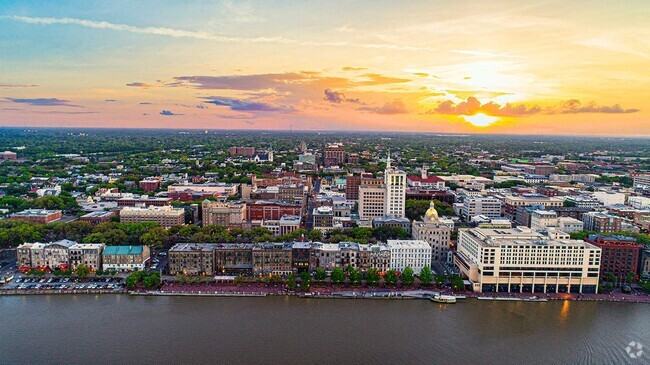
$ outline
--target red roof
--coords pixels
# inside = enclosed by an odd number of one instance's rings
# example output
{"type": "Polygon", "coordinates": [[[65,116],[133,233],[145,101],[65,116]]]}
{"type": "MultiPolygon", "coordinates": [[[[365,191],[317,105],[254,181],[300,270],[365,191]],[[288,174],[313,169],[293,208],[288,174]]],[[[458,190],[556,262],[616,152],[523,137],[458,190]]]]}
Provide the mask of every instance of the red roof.
{"type": "Polygon", "coordinates": [[[426,178],[422,178],[422,176],[420,175],[408,175],[407,178],[408,180],[423,183],[432,183],[443,182],[444,180],[434,175],[428,176],[426,178]]]}

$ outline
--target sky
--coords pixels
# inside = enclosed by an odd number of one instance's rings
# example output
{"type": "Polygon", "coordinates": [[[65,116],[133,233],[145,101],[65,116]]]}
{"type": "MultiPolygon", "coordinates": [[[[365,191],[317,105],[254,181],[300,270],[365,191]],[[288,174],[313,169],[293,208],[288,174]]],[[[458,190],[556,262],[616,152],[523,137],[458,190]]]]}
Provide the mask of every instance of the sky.
{"type": "Polygon", "coordinates": [[[494,1],[253,1],[63,1],[49,2],[0,0],[0,120],[4,126],[296,130],[354,130],[455,133],[492,133],[650,136],[650,0],[494,1]]]}

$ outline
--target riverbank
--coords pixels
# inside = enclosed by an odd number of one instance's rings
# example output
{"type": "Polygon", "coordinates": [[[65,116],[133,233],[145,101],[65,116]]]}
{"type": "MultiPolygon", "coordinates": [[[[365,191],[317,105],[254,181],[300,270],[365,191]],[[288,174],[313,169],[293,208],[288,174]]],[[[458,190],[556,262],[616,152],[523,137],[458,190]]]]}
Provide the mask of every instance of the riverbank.
{"type": "Polygon", "coordinates": [[[547,294],[523,293],[497,293],[455,292],[448,290],[397,288],[383,288],[324,286],[313,286],[308,292],[296,291],[290,291],[280,284],[261,284],[257,283],[239,284],[217,284],[211,283],[195,284],[165,283],[159,289],[153,290],[142,289],[138,290],[128,290],[124,288],[105,289],[100,288],[90,289],[10,289],[4,288],[0,291],[0,295],[54,295],[77,294],[125,294],[141,296],[183,296],[212,297],[251,297],[284,296],[319,299],[417,299],[428,299],[435,294],[452,295],[459,299],[470,299],[530,302],[560,300],[609,302],[650,303],[650,295],[631,295],[619,293],[607,294],[571,294],[567,293],[547,294]]]}

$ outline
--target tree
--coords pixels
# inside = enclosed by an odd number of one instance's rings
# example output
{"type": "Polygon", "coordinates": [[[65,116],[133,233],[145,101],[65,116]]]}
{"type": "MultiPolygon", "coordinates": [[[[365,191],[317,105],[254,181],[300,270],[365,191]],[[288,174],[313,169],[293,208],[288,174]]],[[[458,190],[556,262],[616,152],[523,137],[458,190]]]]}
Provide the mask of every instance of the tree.
{"type": "Polygon", "coordinates": [[[315,230],[310,231],[308,235],[308,239],[312,241],[321,241],[322,239],[322,231],[318,229],[313,229],[315,230]]]}
{"type": "Polygon", "coordinates": [[[289,290],[295,290],[297,286],[295,274],[288,274],[286,280],[286,285],[289,290]]]}
{"type": "Polygon", "coordinates": [[[401,275],[401,280],[403,285],[407,286],[411,286],[414,282],[414,273],[413,269],[409,266],[407,266],[404,270],[401,275]]]}
{"type": "Polygon", "coordinates": [[[76,273],[78,277],[85,277],[89,275],[90,273],[90,269],[88,266],[81,264],[79,264],[76,269],[76,273]]]}
{"type": "Polygon", "coordinates": [[[380,279],[381,278],[378,270],[374,268],[372,268],[367,271],[365,276],[367,285],[371,286],[375,286],[379,283],[380,279]]]}
{"type": "Polygon", "coordinates": [[[346,276],[344,271],[341,267],[337,267],[332,270],[331,277],[333,283],[338,284],[342,283],[345,279],[346,276]]]}
{"type": "Polygon", "coordinates": [[[349,268],[348,266],[348,272],[350,283],[351,285],[356,286],[361,285],[362,277],[361,272],[357,269],[350,266],[349,268]]]}
{"type": "Polygon", "coordinates": [[[419,276],[419,279],[422,284],[426,286],[430,285],[433,281],[433,275],[431,270],[429,266],[426,266],[421,269],[419,276]]]}
{"type": "Polygon", "coordinates": [[[635,280],[636,276],[637,275],[633,272],[628,272],[627,276],[626,274],[626,279],[627,283],[631,284],[635,280]]]}
{"type": "Polygon", "coordinates": [[[442,274],[439,274],[435,276],[435,284],[439,287],[445,284],[447,280],[447,279],[446,275],[442,274]]]}
{"type": "Polygon", "coordinates": [[[147,233],[143,234],[140,238],[140,242],[148,246],[163,247],[167,244],[169,237],[168,233],[166,229],[162,227],[154,227],[149,229],[147,233]]]}
{"type": "Polygon", "coordinates": [[[305,271],[301,273],[300,272],[299,276],[301,280],[300,286],[302,290],[307,291],[310,289],[311,281],[311,274],[307,271],[305,271]]]}
{"type": "Polygon", "coordinates": [[[464,289],[464,282],[460,276],[456,275],[453,275],[450,277],[451,281],[451,285],[452,289],[456,290],[460,290],[464,289]]]}
{"type": "Polygon", "coordinates": [[[384,278],[385,284],[388,286],[393,286],[397,283],[398,277],[397,273],[394,269],[390,269],[385,273],[384,278]]]}
{"type": "Polygon", "coordinates": [[[314,279],[321,282],[325,280],[327,278],[327,274],[326,270],[322,267],[317,267],[314,274],[314,279]]]}
{"type": "Polygon", "coordinates": [[[157,286],[160,282],[161,276],[160,278],[160,273],[154,271],[154,272],[149,273],[142,281],[143,285],[148,288],[152,288],[157,286]]]}

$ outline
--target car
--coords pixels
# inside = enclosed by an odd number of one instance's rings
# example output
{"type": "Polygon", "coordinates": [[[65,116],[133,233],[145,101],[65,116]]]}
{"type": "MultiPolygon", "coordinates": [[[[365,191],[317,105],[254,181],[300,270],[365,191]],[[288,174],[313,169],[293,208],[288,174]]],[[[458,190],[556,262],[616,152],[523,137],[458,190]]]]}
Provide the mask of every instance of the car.
{"type": "Polygon", "coordinates": [[[167,252],[161,252],[157,255],[162,256],[167,256],[167,252]]]}

